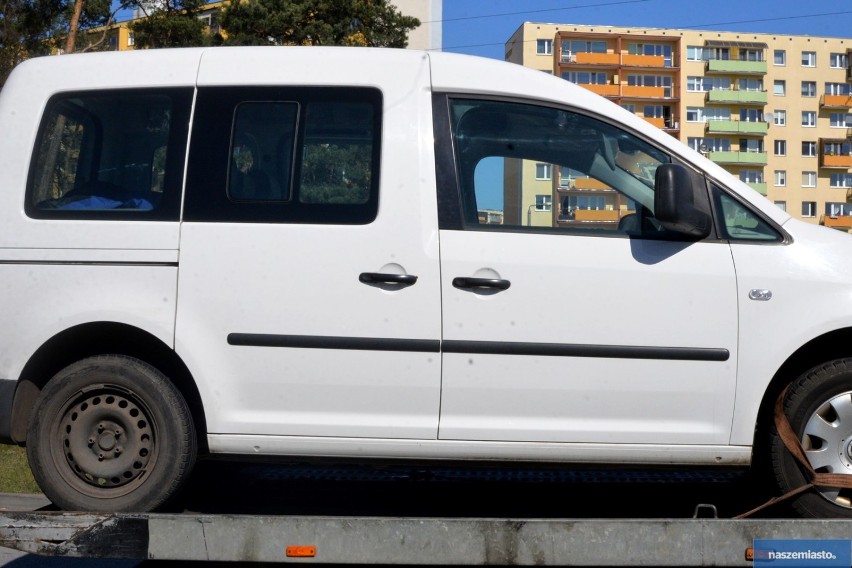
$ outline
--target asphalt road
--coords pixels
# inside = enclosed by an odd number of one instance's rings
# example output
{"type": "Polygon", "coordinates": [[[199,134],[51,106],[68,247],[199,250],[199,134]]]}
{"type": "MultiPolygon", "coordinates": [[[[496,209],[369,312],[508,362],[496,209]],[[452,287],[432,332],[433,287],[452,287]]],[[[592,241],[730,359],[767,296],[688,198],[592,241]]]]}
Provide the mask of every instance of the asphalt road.
{"type": "MultiPolygon", "coordinates": [[[[333,466],[290,465],[209,461],[200,463],[172,510],[177,513],[296,515],[531,518],[691,518],[698,504],[714,504],[720,517],[732,517],[766,500],[765,485],[744,472],[671,470],[659,471],[539,468],[512,469],[486,468],[454,468],[333,466]]],[[[0,548],[0,566],[11,568],[108,567],[128,568],[141,563],[38,557],[0,548]]],[[[32,510],[50,506],[43,497],[25,498],[0,495],[0,510],[32,510]]],[[[784,508],[776,508],[761,516],[782,517],[789,515],[784,508]]],[[[146,567],[159,563],[143,562],[146,567]]]]}

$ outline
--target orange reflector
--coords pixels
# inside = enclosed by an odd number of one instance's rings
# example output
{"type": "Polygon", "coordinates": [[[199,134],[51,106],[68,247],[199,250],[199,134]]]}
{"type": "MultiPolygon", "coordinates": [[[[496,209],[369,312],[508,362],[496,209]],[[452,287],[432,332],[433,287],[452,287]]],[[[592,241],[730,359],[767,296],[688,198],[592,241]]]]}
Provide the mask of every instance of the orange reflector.
{"type": "Polygon", "coordinates": [[[752,548],[747,548],[745,551],[745,560],[748,561],[753,561],[754,559],[754,549],[752,548]]]}
{"type": "Polygon", "coordinates": [[[286,557],[316,557],[316,546],[288,546],[286,549],[286,557]]]}

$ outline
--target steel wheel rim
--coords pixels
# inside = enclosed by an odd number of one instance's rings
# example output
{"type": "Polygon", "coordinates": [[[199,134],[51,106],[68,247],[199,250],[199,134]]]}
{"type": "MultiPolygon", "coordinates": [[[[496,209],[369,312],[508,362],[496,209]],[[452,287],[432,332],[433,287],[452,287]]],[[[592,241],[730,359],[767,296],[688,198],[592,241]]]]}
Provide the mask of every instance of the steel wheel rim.
{"type": "Polygon", "coordinates": [[[157,460],[157,439],[156,424],[148,407],[134,391],[115,385],[95,385],[79,391],[65,403],[55,419],[57,443],[52,444],[53,457],[64,479],[82,493],[92,497],[115,497],[128,494],[144,483],[157,460]]]}
{"type": "MultiPolygon", "coordinates": [[[[816,472],[852,475],[852,391],[846,391],[833,397],[820,405],[807,419],[801,439],[802,446],[811,465],[816,472]]],[[[821,487],[816,489],[822,497],[834,504],[846,508],[852,508],[852,491],[838,488],[821,487]]]]}

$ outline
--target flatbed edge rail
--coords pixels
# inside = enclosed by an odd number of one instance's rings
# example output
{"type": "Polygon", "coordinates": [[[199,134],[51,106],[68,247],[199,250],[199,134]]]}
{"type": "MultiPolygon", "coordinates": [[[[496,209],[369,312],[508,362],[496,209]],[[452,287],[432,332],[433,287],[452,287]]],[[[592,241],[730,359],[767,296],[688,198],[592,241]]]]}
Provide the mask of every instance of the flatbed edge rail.
{"type": "Polygon", "coordinates": [[[852,521],[834,520],[626,519],[521,519],[347,517],[164,514],[98,514],[39,512],[0,514],[0,546],[45,556],[130,559],[284,562],[332,564],[441,565],[535,565],[590,566],[623,565],[698,566],[751,566],[744,554],[755,539],[849,539],[852,534],[852,521]]]}

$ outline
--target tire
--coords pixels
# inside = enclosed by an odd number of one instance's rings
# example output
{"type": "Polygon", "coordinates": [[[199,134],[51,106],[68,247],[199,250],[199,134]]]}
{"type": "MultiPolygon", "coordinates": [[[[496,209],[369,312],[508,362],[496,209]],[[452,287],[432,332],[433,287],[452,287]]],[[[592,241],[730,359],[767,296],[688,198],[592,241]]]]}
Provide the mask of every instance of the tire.
{"type": "MultiPolygon", "coordinates": [[[[818,472],[845,474],[852,475],[852,357],[829,362],[809,370],[792,383],[784,402],[785,413],[793,429],[800,441],[813,468],[818,472]]],[[[852,489],[813,488],[792,500],[792,507],[800,516],[812,518],[852,518],[852,489]]],[[[779,489],[783,494],[806,483],[807,479],[800,466],[784,446],[773,424],[771,428],[770,449],[770,462],[779,489]]]]}
{"type": "Polygon", "coordinates": [[[190,473],[196,457],[196,439],[192,420],[186,402],[173,384],[158,370],[136,359],[116,354],[88,358],[72,364],[55,375],[43,389],[34,407],[28,433],[27,452],[31,469],[40,488],[55,505],[66,510],[117,512],[146,512],[160,507],[175,494],[190,473]]]}

